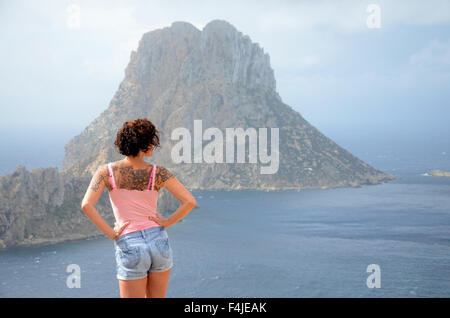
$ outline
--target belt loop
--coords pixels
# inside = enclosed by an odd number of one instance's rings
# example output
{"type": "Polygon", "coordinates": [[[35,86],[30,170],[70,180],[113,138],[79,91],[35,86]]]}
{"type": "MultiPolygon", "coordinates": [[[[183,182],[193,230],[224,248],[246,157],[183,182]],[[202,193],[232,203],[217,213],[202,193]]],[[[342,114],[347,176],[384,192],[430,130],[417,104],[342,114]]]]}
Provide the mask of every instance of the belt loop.
{"type": "Polygon", "coordinates": [[[143,238],[145,239],[146,238],[145,231],[146,230],[142,230],[140,231],[143,238]]]}

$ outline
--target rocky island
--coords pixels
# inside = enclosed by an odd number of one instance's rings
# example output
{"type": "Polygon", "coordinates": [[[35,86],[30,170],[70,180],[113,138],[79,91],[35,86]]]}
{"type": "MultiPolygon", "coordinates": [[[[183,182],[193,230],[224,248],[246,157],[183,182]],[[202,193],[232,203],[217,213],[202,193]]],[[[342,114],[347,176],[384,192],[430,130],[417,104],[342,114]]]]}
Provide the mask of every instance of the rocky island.
{"type": "Polygon", "coordinates": [[[446,172],[441,170],[433,170],[427,173],[427,174],[431,176],[450,177],[450,172],[446,172]]]}
{"type": "MultiPolygon", "coordinates": [[[[51,243],[103,235],[90,221],[79,207],[93,173],[99,165],[122,159],[114,145],[115,134],[124,121],[146,116],[162,131],[161,146],[149,161],[167,167],[191,190],[235,190],[244,189],[273,190],[348,187],[376,184],[394,179],[392,175],[383,172],[365,163],[324,135],[290,106],[284,103],[276,90],[276,82],[269,56],[261,47],[225,20],[212,20],[201,31],[189,22],[175,21],[171,26],[151,31],[143,35],[136,51],[131,52],[124,78],[108,107],[81,132],[66,144],[62,172],[55,168],[40,168],[29,172],[21,165],[12,173],[0,178],[0,247],[51,243]],[[240,162],[226,163],[173,163],[170,152],[175,143],[170,137],[175,128],[183,127],[193,132],[195,120],[201,120],[204,129],[214,127],[224,132],[227,127],[251,128],[277,128],[279,132],[279,167],[274,174],[261,174],[261,163],[240,162]]],[[[178,201],[163,188],[158,199],[158,212],[168,215],[178,207],[178,201]]],[[[103,217],[112,225],[114,221],[110,204],[105,190],[96,206],[103,217]]],[[[202,146],[207,147],[208,141],[202,140],[202,146]]]]}

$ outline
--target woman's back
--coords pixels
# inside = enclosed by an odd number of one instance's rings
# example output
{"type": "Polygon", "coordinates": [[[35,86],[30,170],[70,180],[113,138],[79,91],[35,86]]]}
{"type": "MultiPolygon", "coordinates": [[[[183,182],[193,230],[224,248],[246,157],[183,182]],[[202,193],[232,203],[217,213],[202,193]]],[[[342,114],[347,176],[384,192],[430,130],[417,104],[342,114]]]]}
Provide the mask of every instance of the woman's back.
{"type": "Polygon", "coordinates": [[[160,185],[172,175],[168,170],[163,167],[149,164],[142,167],[135,167],[122,161],[118,161],[107,164],[109,177],[106,185],[109,191],[109,196],[115,218],[117,223],[122,224],[129,221],[129,225],[125,228],[121,235],[153,227],[160,225],[148,219],[148,217],[157,215],[157,207],[158,191],[157,185],[160,185]]]}
{"type": "MultiPolygon", "coordinates": [[[[147,190],[149,181],[151,178],[152,169],[154,165],[150,164],[146,164],[146,166],[136,167],[122,161],[111,162],[110,164],[114,177],[115,182],[118,189],[136,190],[140,191],[147,190]]],[[[154,190],[159,191],[165,181],[174,176],[171,172],[162,166],[155,166],[155,173],[154,190]]],[[[113,187],[110,177],[106,182],[107,191],[112,191],[113,187]]]]}

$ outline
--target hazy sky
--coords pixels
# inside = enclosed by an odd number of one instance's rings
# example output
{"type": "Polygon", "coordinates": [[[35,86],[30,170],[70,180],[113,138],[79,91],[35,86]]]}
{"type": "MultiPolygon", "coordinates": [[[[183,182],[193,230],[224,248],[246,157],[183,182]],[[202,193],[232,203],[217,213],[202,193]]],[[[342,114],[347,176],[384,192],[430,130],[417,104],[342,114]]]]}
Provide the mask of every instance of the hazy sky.
{"type": "Polygon", "coordinates": [[[175,21],[188,21],[200,29],[212,19],[225,19],[261,46],[269,54],[279,93],[283,101],[297,110],[312,124],[327,134],[340,133],[355,136],[365,136],[383,134],[405,138],[418,134],[448,138],[450,134],[449,122],[450,114],[450,1],[279,1],[175,1],[171,0],[157,1],[14,1],[0,0],[0,101],[2,138],[13,132],[21,131],[32,140],[33,136],[54,131],[53,138],[67,138],[77,135],[108,106],[123,77],[131,50],[135,49],[143,33],[169,25],[175,21]],[[367,21],[369,16],[368,5],[374,3],[380,7],[380,28],[368,28],[367,21]],[[79,28],[72,18],[74,9],[79,8],[79,28]]]}

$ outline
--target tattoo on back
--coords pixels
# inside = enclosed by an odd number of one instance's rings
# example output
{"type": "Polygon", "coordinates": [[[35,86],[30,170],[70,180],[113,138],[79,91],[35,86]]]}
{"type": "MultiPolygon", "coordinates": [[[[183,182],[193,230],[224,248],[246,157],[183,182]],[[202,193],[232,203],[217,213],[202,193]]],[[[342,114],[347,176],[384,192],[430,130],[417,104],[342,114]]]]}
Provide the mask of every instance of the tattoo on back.
{"type": "MultiPolygon", "coordinates": [[[[111,165],[116,186],[119,189],[123,189],[143,191],[146,190],[149,184],[151,173],[153,166],[149,164],[148,167],[137,169],[119,162],[111,165]]],[[[154,190],[158,191],[164,184],[164,182],[175,176],[168,170],[161,166],[156,166],[154,186],[154,190]]],[[[112,189],[112,185],[106,165],[106,186],[110,192],[112,189]]]]}

